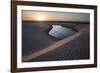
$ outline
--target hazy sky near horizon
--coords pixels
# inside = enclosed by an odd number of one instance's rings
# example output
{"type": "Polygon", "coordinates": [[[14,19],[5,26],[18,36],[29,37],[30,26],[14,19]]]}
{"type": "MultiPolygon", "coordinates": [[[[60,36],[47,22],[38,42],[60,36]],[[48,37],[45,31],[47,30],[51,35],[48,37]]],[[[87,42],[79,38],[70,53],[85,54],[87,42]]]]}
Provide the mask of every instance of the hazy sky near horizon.
{"type": "Polygon", "coordinates": [[[23,10],[22,13],[22,20],[27,21],[68,21],[81,22],[89,22],[90,20],[90,14],[88,13],[76,13],[72,12],[74,13],[70,12],[59,12],[45,11],[37,11],[27,10],[23,10]]]}

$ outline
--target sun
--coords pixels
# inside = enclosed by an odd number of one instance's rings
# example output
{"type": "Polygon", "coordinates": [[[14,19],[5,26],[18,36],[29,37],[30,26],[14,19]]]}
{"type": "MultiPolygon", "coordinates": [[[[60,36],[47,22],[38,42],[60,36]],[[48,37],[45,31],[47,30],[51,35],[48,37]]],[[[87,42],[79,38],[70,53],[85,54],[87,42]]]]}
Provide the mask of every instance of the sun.
{"type": "Polygon", "coordinates": [[[43,15],[36,15],[36,20],[39,21],[44,21],[45,20],[45,16],[43,15]]]}

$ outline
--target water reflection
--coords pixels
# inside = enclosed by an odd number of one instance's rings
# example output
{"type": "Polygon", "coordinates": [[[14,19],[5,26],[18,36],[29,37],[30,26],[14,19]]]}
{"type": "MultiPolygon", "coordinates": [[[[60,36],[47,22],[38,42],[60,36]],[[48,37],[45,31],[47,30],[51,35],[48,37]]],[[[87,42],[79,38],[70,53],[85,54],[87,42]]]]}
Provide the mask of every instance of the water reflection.
{"type": "Polygon", "coordinates": [[[75,32],[76,34],[76,31],[70,28],[61,26],[62,25],[52,25],[53,28],[49,31],[49,35],[54,37],[58,39],[64,39],[66,37],[73,35],[75,32]]]}

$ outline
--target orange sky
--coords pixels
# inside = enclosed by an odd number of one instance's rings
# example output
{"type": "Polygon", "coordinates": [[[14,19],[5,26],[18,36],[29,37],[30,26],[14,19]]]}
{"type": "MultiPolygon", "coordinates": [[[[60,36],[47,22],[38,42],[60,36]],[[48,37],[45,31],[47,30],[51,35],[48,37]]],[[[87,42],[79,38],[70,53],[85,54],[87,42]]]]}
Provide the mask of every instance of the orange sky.
{"type": "Polygon", "coordinates": [[[89,22],[89,17],[90,19],[89,14],[83,13],[76,13],[62,12],[50,12],[36,11],[28,11],[24,10],[23,12],[22,10],[22,20],[33,21],[76,21],[85,22],[89,22]]]}

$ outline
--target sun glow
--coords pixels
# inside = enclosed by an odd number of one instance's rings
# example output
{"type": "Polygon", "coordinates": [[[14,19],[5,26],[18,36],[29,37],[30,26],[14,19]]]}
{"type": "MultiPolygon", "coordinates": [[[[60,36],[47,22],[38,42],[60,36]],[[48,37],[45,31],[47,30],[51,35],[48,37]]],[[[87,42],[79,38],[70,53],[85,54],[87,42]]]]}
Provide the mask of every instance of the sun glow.
{"type": "Polygon", "coordinates": [[[36,15],[35,20],[40,21],[41,21],[45,20],[45,16],[43,15],[36,15]]]}

